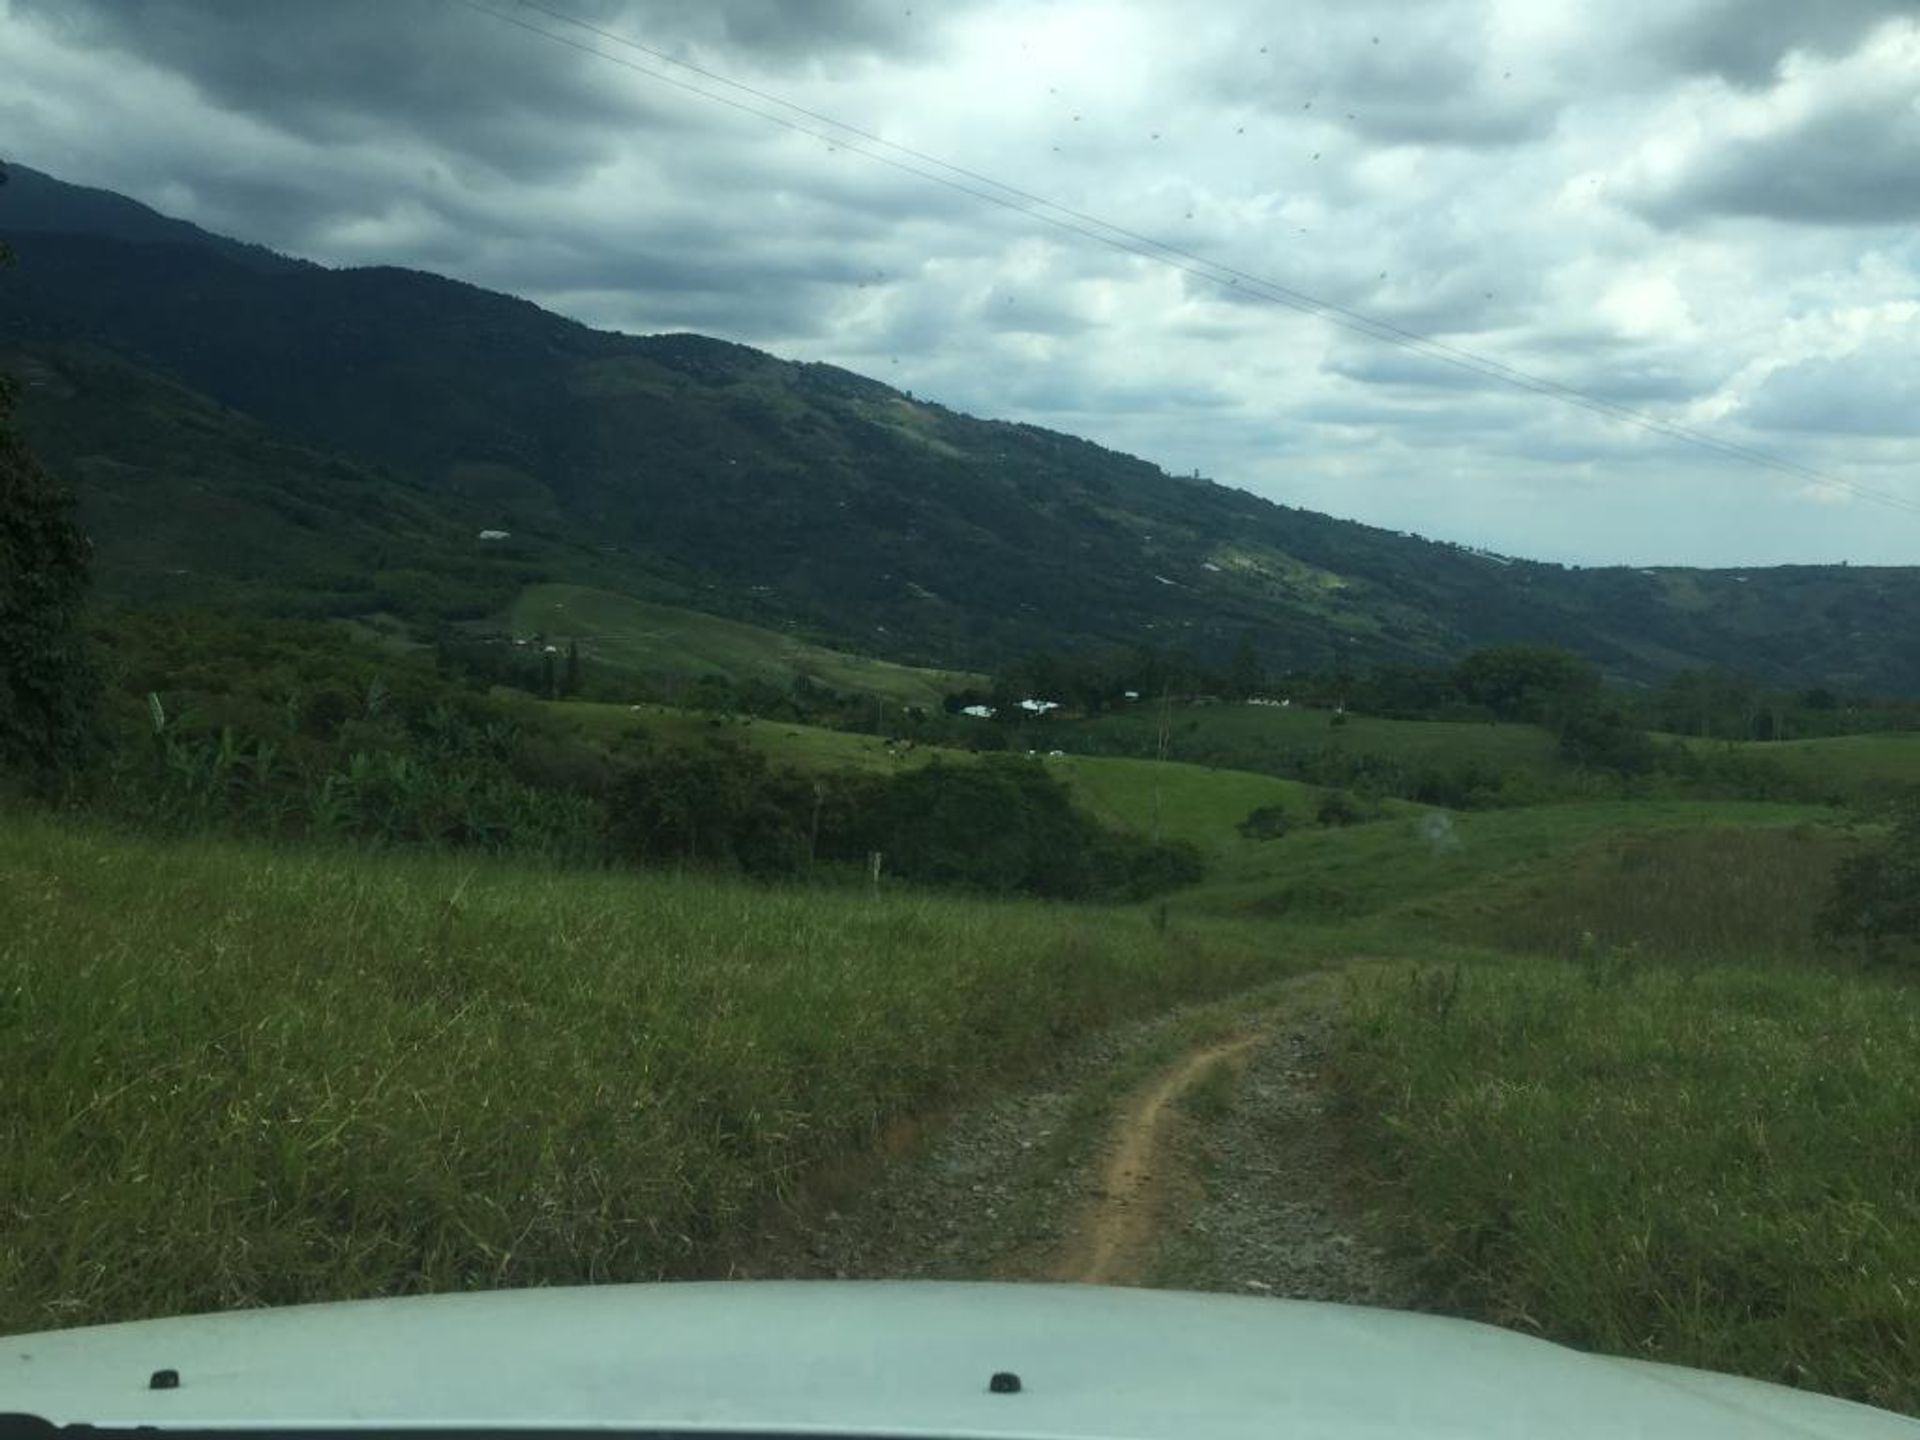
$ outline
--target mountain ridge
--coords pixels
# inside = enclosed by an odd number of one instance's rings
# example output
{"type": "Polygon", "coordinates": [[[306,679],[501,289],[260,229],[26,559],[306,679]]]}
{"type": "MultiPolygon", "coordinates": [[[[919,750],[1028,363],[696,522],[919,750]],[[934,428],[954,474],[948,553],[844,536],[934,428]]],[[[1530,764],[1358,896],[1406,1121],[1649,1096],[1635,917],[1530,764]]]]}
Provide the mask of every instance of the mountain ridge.
{"type": "MultiPolygon", "coordinates": [[[[1920,620],[1920,570],[1890,567],[1568,567],[1480,552],[1284,506],[1034,425],[966,416],[833,365],[787,361],[733,342],[689,334],[634,336],[595,330],[519,299],[418,270],[248,263],[222,237],[113,218],[112,234],[47,228],[93,212],[41,177],[0,189],[0,226],[21,260],[0,282],[0,346],[16,362],[72,371],[89,351],[249,419],[278,441],[376,479],[435,517],[432,599],[416,609],[466,619],[510,582],[571,581],[755,620],[775,618],[847,647],[927,664],[990,666],[1026,649],[1140,644],[1220,655],[1247,639],[1272,669],[1436,660],[1503,639],[1567,645],[1624,679],[1649,680],[1678,667],[1736,666],[1770,682],[1920,692],[1920,658],[1901,655],[1898,636],[1920,620]],[[459,552],[479,527],[510,531],[515,552],[459,552]]],[[[211,502],[192,486],[196,461],[170,472],[88,380],[55,423],[31,386],[22,409],[29,434],[78,486],[101,535],[109,593],[125,548],[89,487],[103,462],[146,465],[184,527],[211,502]]],[[[259,467],[225,459],[212,468],[258,477],[259,467]]],[[[322,525],[309,548],[330,548],[322,525]]]]}

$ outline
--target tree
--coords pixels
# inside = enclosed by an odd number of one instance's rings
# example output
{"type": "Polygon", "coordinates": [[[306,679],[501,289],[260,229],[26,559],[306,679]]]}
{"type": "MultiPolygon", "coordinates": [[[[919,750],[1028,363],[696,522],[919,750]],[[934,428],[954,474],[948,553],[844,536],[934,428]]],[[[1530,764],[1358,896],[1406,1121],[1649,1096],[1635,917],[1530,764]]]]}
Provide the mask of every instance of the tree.
{"type": "Polygon", "coordinates": [[[1491,711],[1497,719],[1556,725],[1567,715],[1589,708],[1601,688],[1598,674],[1588,662],[1569,652],[1552,647],[1515,644],[1477,650],[1458,663],[1453,680],[1465,697],[1491,711]]]}
{"type": "Polygon", "coordinates": [[[1817,922],[1820,932],[1830,940],[1856,942],[1874,959],[1889,959],[1902,952],[1912,957],[1920,945],[1920,795],[1908,795],[1897,812],[1891,832],[1883,842],[1854,854],[1840,864],[1817,922]]]}
{"type": "Polygon", "coordinates": [[[1242,634],[1229,666],[1227,690],[1231,698],[1244,700],[1258,693],[1264,684],[1264,674],[1250,636],[1242,634]]]}
{"type": "MultiPolygon", "coordinates": [[[[74,498],[45,473],[12,427],[16,388],[12,379],[0,376],[0,769],[23,774],[43,785],[83,759],[90,738],[94,681],[78,626],[89,575],[92,546],[74,518],[74,498]]],[[[0,266],[11,262],[11,254],[0,246],[0,266]]]]}

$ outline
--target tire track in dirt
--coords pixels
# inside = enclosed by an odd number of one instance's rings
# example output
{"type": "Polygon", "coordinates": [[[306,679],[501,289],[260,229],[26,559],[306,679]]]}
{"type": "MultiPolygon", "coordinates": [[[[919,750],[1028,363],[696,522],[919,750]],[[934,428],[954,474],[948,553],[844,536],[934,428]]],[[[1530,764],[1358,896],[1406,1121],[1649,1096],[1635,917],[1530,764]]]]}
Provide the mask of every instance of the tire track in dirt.
{"type": "Polygon", "coordinates": [[[809,1213],[796,1215],[758,1251],[727,1269],[733,1277],[955,1279],[1148,1285],[1385,1305],[1411,1304],[1407,1280],[1370,1239],[1334,1110],[1332,1074],[1344,982],[1336,971],[1306,973],[1267,990],[1256,1005],[1194,1007],[1091,1037],[1026,1082],[903,1130],[900,1140],[852,1168],[809,1213]],[[1210,1040],[1171,1051],[1167,1039],[1194,1023],[1210,1040]],[[1112,1078],[1121,1070],[1146,1077],[1115,1093],[1112,1078]],[[1147,1051],[1162,1057],[1150,1071],[1136,1068],[1147,1051]],[[1218,1066],[1229,1070],[1217,1088],[1208,1078],[1218,1066]]]}
{"type": "Polygon", "coordinates": [[[1173,1142],[1176,1103],[1211,1068],[1244,1057],[1264,1036],[1255,1034],[1205,1046],[1189,1054],[1131,1096],[1113,1128],[1111,1151],[1102,1164],[1098,1188],[1073,1225],[1048,1278],[1090,1284],[1142,1284],[1153,1265],[1161,1236],[1178,1201],[1175,1191],[1185,1188],[1173,1142]]]}

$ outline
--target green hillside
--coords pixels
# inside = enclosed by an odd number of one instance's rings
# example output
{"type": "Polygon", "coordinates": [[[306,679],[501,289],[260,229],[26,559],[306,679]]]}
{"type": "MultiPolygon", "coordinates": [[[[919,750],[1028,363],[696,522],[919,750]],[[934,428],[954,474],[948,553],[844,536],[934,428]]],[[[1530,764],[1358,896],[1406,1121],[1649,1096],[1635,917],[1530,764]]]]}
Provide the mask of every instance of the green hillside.
{"type": "Polygon", "coordinates": [[[1223,704],[1160,706],[1146,700],[1103,716],[1069,723],[1074,734],[1093,745],[1139,755],[1156,754],[1164,718],[1170,756],[1202,762],[1235,754],[1295,754],[1328,747],[1407,764],[1480,765],[1538,775],[1559,768],[1553,737],[1535,725],[1400,720],[1347,714],[1336,724],[1334,712],[1298,706],[1223,704]]]}
{"type": "MultiPolygon", "coordinates": [[[[1246,639],[1270,671],[1453,658],[1480,644],[1526,640],[1577,649],[1618,677],[1646,680],[1680,667],[1734,666],[1767,683],[1920,694],[1920,654],[1898,640],[1920,625],[1920,579],[1913,570],[1807,566],[1733,572],[1614,568],[1582,570],[1494,557],[1302,511],[1033,426],[976,419],[828,365],[795,363],[694,334],[638,337],[592,331],[522,301],[419,272],[260,265],[212,243],[134,243],[165,224],[79,202],[42,176],[0,194],[0,227],[20,256],[0,284],[0,349],[36,354],[80,344],[107,351],[178,393],[167,405],[243,413],[272,442],[380,477],[454,533],[507,530],[537,580],[581,585],[762,624],[792,625],[839,648],[907,663],[990,669],[1027,650],[1144,644],[1222,658],[1246,639]]],[[[108,390],[83,390],[59,406],[30,386],[21,412],[28,437],[86,493],[129,466],[178,499],[172,524],[240,541],[201,560],[237,593],[277,602],[291,588],[348,615],[390,599],[257,573],[232,492],[274,483],[275,462],[211,425],[190,446],[159,450],[125,429],[108,390]]],[[[484,568],[451,584],[401,586],[421,613],[472,617],[500,609],[499,577],[484,568]]],[[[88,500],[109,558],[139,549],[140,512],[88,500]]],[[[354,570],[326,522],[301,536],[306,570],[354,570]]]]}
{"type": "Polygon", "coordinates": [[[1312,787],[1268,776],[1179,763],[1075,755],[1048,761],[1051,769],[1071,786],[1078,800],[1103,823],[1139,834],[1191,841],[1214,862],[1242,856],[1263,843],[1243,838],[1235,828],[1255,809],[1276,807],[1284,810],[1293,824],[1310,826],[1321,792],[1312,787]]]}
{"type": "Polygon", "coordinates": [[[200,605],[293,615],[402,613],[423,621],[442,614],[485,614],[538,574],[552,547],[525,543],[502,549],[477,542],[478,515],[399,476],[286,440],[254,420],[94,346],[76,344],[0,350],[0,365],[18,378],[38,451],[79,494],[82,521],[95,542],[95,589],[109,601],[146,605],[200,605]]]}
{"type": "Polygon", "coordinates": [[[762,681],[786,690],[801,678],[833,690],[878,696],[903,705],[937,708],[948,692],[985,682],[976,674],[909,667],[818,646],[772,630],[680,608],[644,602],[606,591],[560,583],[530,586],[515,599],[502,621],[517,637],[540,633],[562,643],[577,639],[584,657],[608,668],[651,676],[719,676],[731,682],[762,681]]]}
{"type": "Polygon", "coordinates": [[[1755,763],[1776,767],[1809,785],[1829,787],[1837,793],[1864,798],[1885,794],[1902,787],[1920,786],[1920,733],[1878,733],[1771,742],[1739,742],[1687,741],[1688,747],[1703,756],[1734,755],[1755,763]]]}

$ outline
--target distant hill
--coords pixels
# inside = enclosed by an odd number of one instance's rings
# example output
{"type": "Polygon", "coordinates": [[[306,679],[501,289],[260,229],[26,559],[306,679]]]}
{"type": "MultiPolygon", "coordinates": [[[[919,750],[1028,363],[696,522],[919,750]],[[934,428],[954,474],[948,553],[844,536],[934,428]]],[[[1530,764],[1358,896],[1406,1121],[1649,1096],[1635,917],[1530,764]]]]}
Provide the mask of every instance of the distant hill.
{"type": "Polygon", "coordinates": [[[1920,693],[1920,570],[1808,566],[1734,571],[1564,567],[1496,557],[1282,506],[1042,428],[969,417],[828,365],[789,363],[746,347],[694,335],[629,336],[595,331],[515,299],[428,274],[396,269],[330,270],[259,253],[113,197],[21,170],[0,193],[0,227],[20,259],[0,280],[0,357],[58,378],[26,391],[28,433],[81,490],[102,549],[105,588],[143,598],[166,591],[149,569],[169,545],[194,547],[196,574],[265,606],[479,616],[501,608],[501,592],[535,580],[582,585],[794,630],[845,649],[934,666],[988,667],[1024,650],[1125,643],[1187,647],[1218,658],[1248,637],[1271,668],[1446,658],[1479,644],[1519,639],[1568,645],[1627,679],[1693,666],[1732,666],[1772,683],[1920,693]],[[376,561],[395,584],[342,583],[376,561]],[[262,576],[260,536],[286,558],[262,576]],[[479,528],[509,531],[507,546],[477,544],[479,528]]]}

